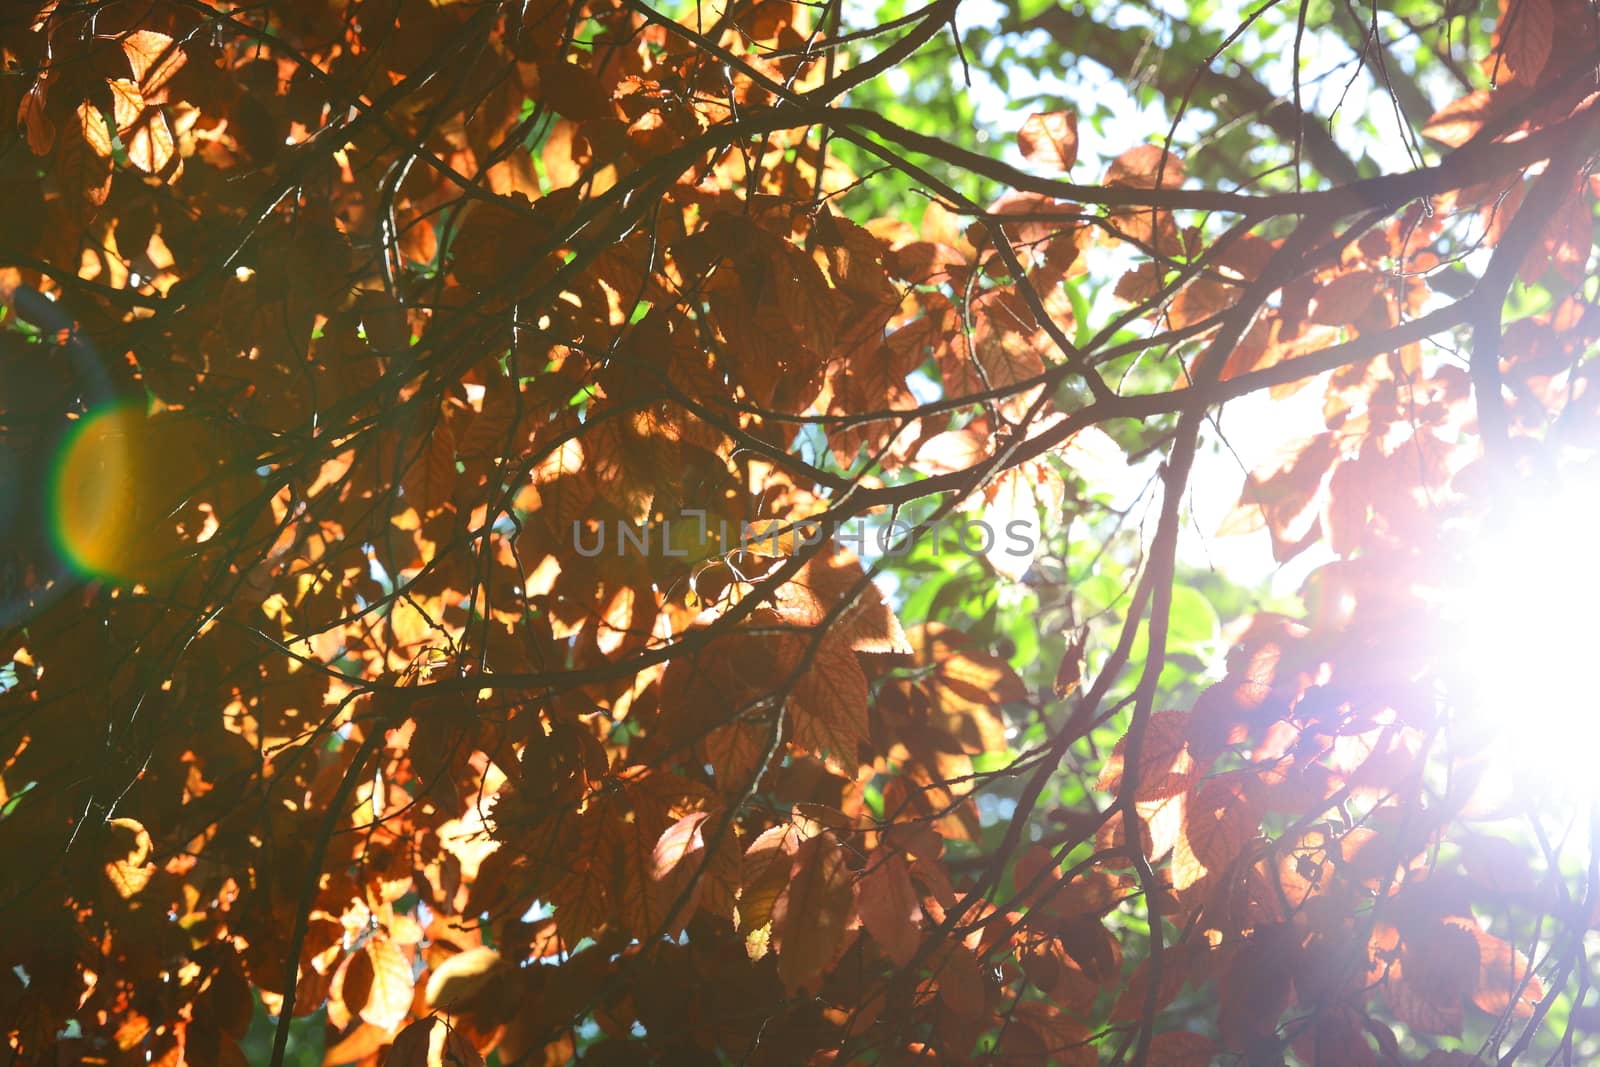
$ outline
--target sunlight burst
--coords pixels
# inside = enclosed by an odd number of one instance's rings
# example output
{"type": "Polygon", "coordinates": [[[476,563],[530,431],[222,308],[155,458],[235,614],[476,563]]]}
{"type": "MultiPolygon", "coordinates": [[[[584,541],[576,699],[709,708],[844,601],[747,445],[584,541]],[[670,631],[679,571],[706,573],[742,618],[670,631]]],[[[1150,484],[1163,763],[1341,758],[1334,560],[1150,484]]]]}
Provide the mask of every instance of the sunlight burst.
{"type": "Polygon", "coordinates": [[[1600,531],[1600,486],[1568,477],[1554,492],[1534,492],[1489,516],[1470,549],[1455,608],[1461,639],[1453,657],[1470,690],[1467,713],[1493,736],[1496,756],[1520,781],[1543,790],[1600,793],[1594,754],[1600,750],[1600,715],[1594,698],[1597,657],[1594,618],[1600,599],[1600,555],[1594,551],[1595,532],[1600,531]]]}

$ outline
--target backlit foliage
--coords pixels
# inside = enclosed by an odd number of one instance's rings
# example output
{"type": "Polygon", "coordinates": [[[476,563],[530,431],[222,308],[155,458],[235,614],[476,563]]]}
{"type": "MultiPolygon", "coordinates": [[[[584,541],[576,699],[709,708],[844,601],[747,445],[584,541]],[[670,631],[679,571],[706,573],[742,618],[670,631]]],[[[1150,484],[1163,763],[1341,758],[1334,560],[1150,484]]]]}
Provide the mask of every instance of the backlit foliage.
{"type": "Polygon", "coordinates": [[[1585,935],[1600,898],[1581,818],[1563,837],[1468,715],[1444,607],[1461,552],[1487,514],[1561,476],[1561,449],[1596,447],[1597,14],[1586,0],[1515,0],[1479,10],[1420,3],[1205,13],[1148,54],[1113,8],[885,9],[881,31],[857,6],[764,0],[658,8],[639,0],[162,0],[18,3],[0,15],[0,111],[17,120],[0,158],[0,626],[0,1032],[13,1063],[558,1063],[1467,1064],[1473,1056],[1594,1055],[1585,935]],[[1195,468],[1221,407],[1297,410],[1277,458],[1248,473],[1223,533],[1258,532],[1277,563],[1316,561],[1298,595],[1269,599],[1183,562],[1195,468]],[[1148,139],[1086,97],[1019,115],[1007,144],[980,143],[956,79],[967,62],[1001,71],[1095,63],[1158,99],[1175,132],[1148,139]],[[1356,33],[1354,70],[1413,163],[1386,171],[1330,127],[1336,86],[1268,90],[1252,68],[1334,31],[1356,33]],[[966,516],[1033,529],[1030,551],[879,552],[876,529],[966,516]],[[649,551],[617,550],[622,527],[657,538],[649,551]]]}

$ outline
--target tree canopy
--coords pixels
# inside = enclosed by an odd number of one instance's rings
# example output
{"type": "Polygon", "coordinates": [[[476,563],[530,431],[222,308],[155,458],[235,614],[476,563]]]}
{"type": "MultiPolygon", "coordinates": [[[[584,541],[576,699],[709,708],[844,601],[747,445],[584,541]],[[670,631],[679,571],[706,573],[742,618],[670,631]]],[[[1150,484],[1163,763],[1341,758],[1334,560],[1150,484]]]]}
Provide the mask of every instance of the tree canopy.
{"type": "Polygon", "coordinates": [[[0,1024],[10,1063],[235,1064],[1391,1065],[1593,1061],[1600,1046],[1587,934],[1600,926],[1600,815],[1587,710],[1600,445],[1600,17],[1591,0],[1210,3],[838,0],[16,0],[0,18],[0,322],[0,1024]]]}

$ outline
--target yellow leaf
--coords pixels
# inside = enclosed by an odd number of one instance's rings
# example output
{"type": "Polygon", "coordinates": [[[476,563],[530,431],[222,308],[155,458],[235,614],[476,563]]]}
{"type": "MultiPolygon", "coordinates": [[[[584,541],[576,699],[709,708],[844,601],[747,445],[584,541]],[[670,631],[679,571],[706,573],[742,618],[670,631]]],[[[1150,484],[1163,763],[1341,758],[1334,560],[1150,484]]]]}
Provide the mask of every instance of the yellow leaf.
{"type": "Polygon", "coordinates": [[[164,114],[159,108],[149,108],[124,140],[130,164],[150,174],[156,174],[164,170],[173,157],[175,150],[173,134],[164,114]]]}
{"type": "Polygon", "coordinates": [[[151,838],[143,825],[135,819],[118,818],[110,821],[115,837],[126,850],[120,857],[107,863],[104,868],[106,875],[121,897],[130,899],[146,887],[155,871],[155,865],[147,862],[152,848],[151,838]]]}
{"type": "Polygon", "coordinates": [[[365,947],[373,972],[371,991],[359,1014],[363,1020],[386,1031],[392,1031],[408,1018],[413,997],[414,977],[411,962],[401,947],[386,939],[370,941],[365,947]]]}
{"type": "Polygon", "coordinates": [[[459,1011],[480,992],[500,971],[500,954],[494,949],[482,946],[467,949],[450,957],[433,970],[426,987],[426,1001],[430,1008],[454,1013],[459,1011]]]}
{"type": "Polygon", "coordinates": [[[114,79],[108,82],[114,107],[113,118],[116,127],[120,134],[132,127],[144,110],[145,104],[143,95],[135,83],[126,79],[114,79]]]}
{"type": "Polygon", "coordinates": [[[84,141],[95,154],[102,157],[111,157],[113,150],[112,142],[105,117],[101,111],[93,105],[86,102],[78,105],[76,109],[84,141]]]}

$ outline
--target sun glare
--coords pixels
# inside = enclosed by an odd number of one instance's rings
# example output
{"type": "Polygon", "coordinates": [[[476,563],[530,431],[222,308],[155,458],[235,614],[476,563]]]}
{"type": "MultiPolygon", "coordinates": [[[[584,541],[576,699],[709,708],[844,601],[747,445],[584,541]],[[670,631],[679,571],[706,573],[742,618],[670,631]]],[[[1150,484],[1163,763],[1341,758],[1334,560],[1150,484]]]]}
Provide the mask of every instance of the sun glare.
{"type": "Polygon", "coordinates": [[[1524,784],[1563,793],[1600,793],[1600,703],[1594,698],[1600,681],[1600,647],[1596,640],[1595,616],[1600,604],[1600,553],[1595,539],[1600,532],[1600,484],[1570,478],[1550,492],[1534,493],[1500,507],[1474,539],[1458,589],[1459,599],[1455,608],[1461,639],[1452,656],[1468,688],[1466,712],[1494,738],[1494,758],[1524,784]]]}

